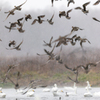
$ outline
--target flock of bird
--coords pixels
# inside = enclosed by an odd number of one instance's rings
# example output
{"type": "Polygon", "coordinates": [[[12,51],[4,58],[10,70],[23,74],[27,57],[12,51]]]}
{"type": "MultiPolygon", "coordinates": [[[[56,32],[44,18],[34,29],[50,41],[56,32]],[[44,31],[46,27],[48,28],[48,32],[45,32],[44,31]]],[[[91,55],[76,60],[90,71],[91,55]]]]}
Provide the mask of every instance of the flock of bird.
{"type": "MultiPolygon", "coordinates": [[[[77,34],[73,35],[75,36],[70,37],[73,33],[80,30],[81,31],[85,30],[81,28],[76,26],[72,26],[72,28],[69,34],[68,34],[64,36],[59,36],[57,39],[53,40],[53,36],[50,38],[49,43],[44,40],[43,39],[44,45],[44,46],[48,46],[49,47],[53,49],[50,51],[49,51],[45,49],[44,50],[45,54],[41,54],[37,53],[38,56],[41,56],[48,55],[48,59],[46,63],[47,65],[49,61],[55,60],[60,64],[64,65],[64,67],[68,70],[72,71],[76,75],[76,79],[75,80],[68,76],[68,80],[69,79],[76,83],[79,83],[78,78],[78,70],[80,69],[84,69],[85,73],[87,74],[90,70],[91,67],[96,67],[100,62],[100,61],[94,62],[96,63],[91,62],[84,65],[79,65],[75,67],[69,67],[66,63],[65,65],[63,61],[60,56],[60,55],[62,51],[62,47],[63,45],[65,46],[69,44],[69,43],[73,46],[75,46],[77,42],[79,42],[82,49],[83,49],[83,45],[82,44],[86,42],[88,42],[90,44],[92,43],[86,38],[82,38],[81,36],[77,36],[77,34]],[[54,49],[60,47],[60,51],[56,54],[54,54],[54,49]],[[54,44],[53,47],[54,48],[52,48],[52,44],[54,44]]],[[[25,31],[24,29],[23,31],[23,26],[26,21],[27,23],[27,21],[32,19],[32,17],[29,13],[28,15],[25,15],[25,17],[19,18],[14,22],[9,22],[10,26],[5,26],[6,29],[9,29],[9,33],[12,30],[16,30],[16,26],[17,28],[17,29],[20,33],[24,33],[25,31]]],[[[10,71],[16,67],[18,65],[11,65],[7,70],[7,72],[5,74],[5,78],[3,79],[3,83],[8,79],[9,81],[15,85],[15,89],[19,89],[20,87],[19,85],[18,80],[20,77],[20,72],[18,72],[17,77],[17,81],[16,83],[14,82],[13,81],[9,76],[10,71]]],[[[51,25],[55,24],[54,23],[53,20],[54,14],[53,14],[50,19],[44,20],[45,15],[41,15],[37,16],[37,18],[33,20],[34,21],[30,24],[33,25],[37,22],[40,24],[42,24],[44,21],[47,22],[51,25]]],[[[26,2],[27,4],[27,0],[25,2],[18,6],[14,6],[14,8],[13,9],[8,11],[9,12],[5,12],[5,14],[8,14],[5,20],[3,21],[6,21],[8,19],[10,15],[14,15],[16,10],[21,11],[22,8],[21,8],[26,2]]],[[[17,50],[21,50],[20,46],[22,45],[23,41],[23,39],[16,47],[16,42],[17,41],[14,40],[10,41],[8,45],[10,47],[5,49],[10,50],[16,49],[17,50]]],[[[72,12],[72,9],[71,9],[66,12],[67,11],[59,11],[59,18],[64,17],[68,19],[69,20],[72,18],[69,15],[70,12],[72,12]]],[[[75,10],[80,10],[85,14],[87,15],[89,12],[86,7],[91,3],[89,2],[87,2],[83,4],[82,7],[76,7],[75,10]]],[[[32,81],[28,84],[31,84],[29,89],[22,94],[26,94],[29,90],[30,89],[32,88],[34,81],[32,81]]],[[[67,8],[68,7],[69,7],[71,2],[72,3],[75,4],[75,1],[73,0],[68,0],[67,8]]],[[[93,5],[98,5],[100,2],[100,0],[96,1],[93,5]]],[[[94,20],[98,22],[100,22],[97,18],[93,17],[93,21],[94,20]]],[[[53,6],[54,0],[51,0],[52,8],[53,6]]],[[[57,2],[57,0],[54,1],[57,2]]],[[[1,12],[2,10],[2,9],[0,10],[1,12]]],[[[1,38],[0,41],[2,41],[1,38]]]]}

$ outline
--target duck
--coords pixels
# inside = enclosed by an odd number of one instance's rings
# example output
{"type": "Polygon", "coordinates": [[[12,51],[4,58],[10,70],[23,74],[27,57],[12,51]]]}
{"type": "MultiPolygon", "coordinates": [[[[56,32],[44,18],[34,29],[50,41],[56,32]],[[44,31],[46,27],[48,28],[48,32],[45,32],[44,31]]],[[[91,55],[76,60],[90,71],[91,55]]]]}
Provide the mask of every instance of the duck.
{"type": "Polygon", "coordinates": [[[93,96],[100,97],[100,92],[95,92],[93,95],[93,96]]]}
{"type": "Polygon", "coordinates": [[[24,91],[21,89],[16,89],[16,92],[19,93],[23,94],[24,91]]]}
{"type": "Polygon", "coordinates": [[[89,12],[86,8],[86,6],[90,4],[90,2],[87,2],[82,5],[83,7],[84,8],[78,7],[74,8],[77,10],[78,8],[80,10],[85,14],[89,13],[89,12]]]}
{"type": "Polygon", "coordinates": [[[0,87],[0,98],[5,98],[6,97],[6,93],[2,92],[2,87],[0,87]]]}
{"type": "Polygon", "coordinates": [[[32,88],[28,90],[26,94],[27,97],[33,97],[35,92],[32,88]]]}
{"type": "Polygon", "coordinates": [[[58,90],[57,84],[54,84],[54,87],[52,88],[52,92],[57,92],[58,90]]]}
{"type": "Polygon", "coordinates": [[[50,89],[49,88],[45,88],[44,87],[43,92],[50,92],[50,89]]]}
{"type": "Polygon", "coordinates": [[[87,89],[91,90],[92,89],[90,83],[89,85],[89,81],[86,82],[87,84],[86,88],[85,86],[86,91],[87,89]]]}
{"type": "Polygon", "coordinates": [[[61,96],[63,92],[62,90],[59,90],[51,92],[53,93],[53,96],[61,96]]]}
{"type": "Polygon", "coordinates": [[[78,87],[76,87],[76,84],[75,81],[73,87],[64,87],[65,90],[74,90],[78,87]]]}
{"type": "Polygon", "coordinates": [[[91,92],[90,93],[89,88],[87,88],[87,92],[85,94],[84,92],[84,97],[92,97],[93,96],[91,92]]]}

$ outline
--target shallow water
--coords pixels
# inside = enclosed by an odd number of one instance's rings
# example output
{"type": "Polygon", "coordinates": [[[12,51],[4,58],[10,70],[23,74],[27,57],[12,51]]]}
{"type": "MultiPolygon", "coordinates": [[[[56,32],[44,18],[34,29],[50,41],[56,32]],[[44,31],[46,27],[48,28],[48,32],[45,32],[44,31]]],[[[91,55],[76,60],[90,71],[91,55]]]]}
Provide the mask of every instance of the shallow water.
{"type": "MultiPolygon", "coordinates": [[[[61,100],[100,100],[100,97],[84,97],[84,93],[86,92],[85,88],[77,88],[77,96],[67,96],[69,97],[65,96],[65,92],[66,92],[64,89],[65,88],[59,88],[59,89],[64,91],[63,94],[62,92],[60,96],[55,96],[57,97],[53,96],[52,92],[45,92],[41,91],[44,89],[42,88],[38,88],[36,89],[35,90],[35,96],[33,97],[28,97],[25,95],[19,94],[21,93],[16,93],[15,89],[5,89],[1,90],[5,93],[6,93],[6,98],[0,98],[0,100],[16,100],[17,97],[17,100],[59,100],[59,97],[61,97],[61,100]]],[[[93,89],[89,91],[93,94],[95,92],[99,92],[100,90],[100,88],[91,88],[93,89]]],[[[71,92],[72,91],[67,91],[67,92],[71,92]]]]}

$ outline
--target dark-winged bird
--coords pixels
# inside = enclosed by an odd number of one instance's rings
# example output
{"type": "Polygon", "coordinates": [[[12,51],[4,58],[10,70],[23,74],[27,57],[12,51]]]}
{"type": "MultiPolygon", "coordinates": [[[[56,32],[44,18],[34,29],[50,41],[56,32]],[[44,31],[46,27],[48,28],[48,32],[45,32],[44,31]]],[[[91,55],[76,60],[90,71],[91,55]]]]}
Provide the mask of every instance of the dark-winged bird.
{"type": "Polygon", "coordinates": [[[88,3],[83,4],[83,8],[79,7],[74,8],[77,10],[77,9],[81,10],[84,14],[90,13],[89,12],[87,9],[86,11],[86,7],[89,3],[90,5],[90,2],[86,2],[88,3]]]}

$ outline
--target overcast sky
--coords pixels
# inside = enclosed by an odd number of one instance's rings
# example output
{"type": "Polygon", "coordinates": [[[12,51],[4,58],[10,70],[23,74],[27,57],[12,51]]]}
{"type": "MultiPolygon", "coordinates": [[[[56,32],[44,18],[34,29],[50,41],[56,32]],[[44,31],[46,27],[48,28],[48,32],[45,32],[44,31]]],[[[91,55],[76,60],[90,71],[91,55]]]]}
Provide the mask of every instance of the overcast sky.
{"type": "MultiPolygon", "coordinates": [[[[31,55],[36,55],[36,53],[44,53],[44,50],[42,49],[46,48],[47,50],[51,50],[51,48],[45,47],[42,45],[44,44],[43,41],[44,39],[48,43],[50,39],[52,35],[53,36],[53,40],[57,39],[60,35],[63,36],[70,33],[72,25],[73,26],[77,26],[84,29],[83,31],[74,32],[73,35],[76,34],[86,38],[91,42],[91,44],[87,43],[84,43],[83,46],[92,47],[96,48],[94,47],[100,48],[100,43],[99,45],[100,37],[100,23],[93,20],[92,17],[95,17],[100,20],[100,4],[95,6],[93,6],[93,3],[97,1],[95,0],[74,0],[76,4],[72,4],[72,2],[68,8],[67,5],[67,0],[62,0],[54,1],[54,5],[52,8],[51,4],[51,0],[27,0],[27,2],[22,6],[22,10],[20,11],[15,11],[15,15],[10,15],[6,21],[4,21],[7,15],[7,14],[3,13],[6,12],[14,8],[14,6],[17,6],[26,1],[24,0],[0,0],[0,10],[1,8],[0,15],[0,37],[2,40],[2,42],[0,42],[0,55],[9,57],[10,56],[24,56],[28,54],[31,55]],[[8,26],[10,25],[9,22],[15,22],[18,18],[25,17],[25,14],[31,14],[32,18],[32,19],[24,23],[23,29],[25,29],[25,31],[24,33],[20,33],[16,30],[11,30],[11,32],[9,32],[9,30],[5,28],[5,25],[8,26]],[[33,25],[31,25],[32,21],[40,15],[43,15],[41,14],[45,15],[44,20],[50,19],[53,14],[54,14],[54,19],[53,17],[54,24],[52,25],[48,24],[50,23],[45,22],[42,24],[37,23],[33,25]],[[23,40],[23,44],[21,46],[21,51],[11,50],[6,50],[6,48],[10,48],[8,46],[9,41],[12,41],[10,40],[15,40],[17,45],[23,40]],[[89,11],[90,12],[86,15],[84,14],[79,10],[75,10],[74,8],[78,6],[82,7],[83,3],[90,1],[90,3],[87,7],[87,8],[89,11]],[[59,17],[59,11],[61,11],[65,10],[66,11],[70,9],[74,9],[70,13],[71,19],[69,20],[64,17],[60,18],[59,17]]],[[[75,47],[72,47],[69,43],[69,46],[62,46],[67,49],[67,48],[71,47],[74,49],[75,47]]],[[[81,47],[80,46],[77,42],[77,47],[81,47]]],[[[58,47],[57,50],[59,49],[58,47]]]]}

